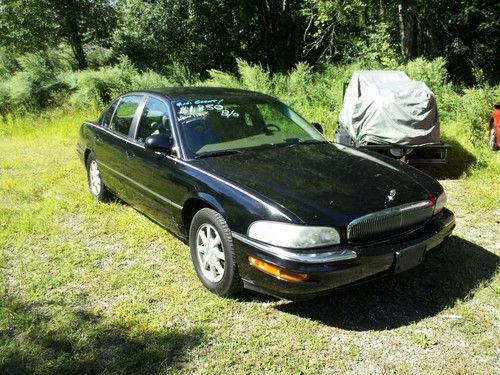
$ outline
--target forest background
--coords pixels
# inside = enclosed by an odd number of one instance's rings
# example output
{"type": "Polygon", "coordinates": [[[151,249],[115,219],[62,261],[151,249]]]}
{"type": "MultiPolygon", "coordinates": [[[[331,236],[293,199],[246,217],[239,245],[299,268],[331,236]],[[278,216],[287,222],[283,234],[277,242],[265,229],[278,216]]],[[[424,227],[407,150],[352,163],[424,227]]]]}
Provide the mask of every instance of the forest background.
{"type": "Polygon", "coordinates": [[[261,68],[272,76],[289,74],[300,62],[315,73],[323,73],[333,67],[353,65],[369,69],[395,69],[416,59],[421,63],[437,61],[441,82],[453,83],[456,92],[462,93],[464,88],[499,84],[499,51],[500,7],[497,2],[484,0],[412,1],[402,0],[342,1],[320,0],[215,0],[0,0],[0,108],[3,113],[19,110],[33,111],[50,105],[56,97],[66,97],[85,86],[101,81],[100,97],[90,98],[95,102],[107,102],[116,93],[104,73],[107,68],[127,69],[131,67],[150,76],[149,84],[164,83],[156,75],[166,78],[173,84],[192,84],[210,78],[214,70],[238,75],[238,60],[261,68]],[[101,72],[90,76],[89,72],[101,72]]]}

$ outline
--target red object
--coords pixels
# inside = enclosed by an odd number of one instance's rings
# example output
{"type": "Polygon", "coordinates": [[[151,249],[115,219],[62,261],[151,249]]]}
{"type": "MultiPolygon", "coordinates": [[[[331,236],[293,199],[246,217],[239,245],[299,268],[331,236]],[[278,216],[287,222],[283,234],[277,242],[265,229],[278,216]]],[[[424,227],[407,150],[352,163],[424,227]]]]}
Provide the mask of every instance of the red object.
{"type": "Polygon", "coordinates": [[[500,148],[500,109],[495,109],[490,119],[489,124],[488,131],[490,131],[493,126],[495,127],[496,139],[496,146],[500,148]]]}

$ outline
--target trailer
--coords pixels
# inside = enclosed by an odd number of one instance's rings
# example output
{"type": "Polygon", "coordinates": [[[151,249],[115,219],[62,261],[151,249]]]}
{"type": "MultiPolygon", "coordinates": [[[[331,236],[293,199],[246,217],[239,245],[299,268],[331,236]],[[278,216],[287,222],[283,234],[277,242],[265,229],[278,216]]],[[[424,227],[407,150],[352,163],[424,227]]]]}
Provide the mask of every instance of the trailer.
{"type": "Polygon", "coordinates": [[[355,71],[349,82],[344,84],[343,103],[339,118],[339,124],[334,136],[334,142],[369,150],[400,159],[407,163],[446,163],[448,152],[451,146],[440,141],[440,122],[435,97],[431,90],[423,82],[412,80],[402,71],[355,71]]]}

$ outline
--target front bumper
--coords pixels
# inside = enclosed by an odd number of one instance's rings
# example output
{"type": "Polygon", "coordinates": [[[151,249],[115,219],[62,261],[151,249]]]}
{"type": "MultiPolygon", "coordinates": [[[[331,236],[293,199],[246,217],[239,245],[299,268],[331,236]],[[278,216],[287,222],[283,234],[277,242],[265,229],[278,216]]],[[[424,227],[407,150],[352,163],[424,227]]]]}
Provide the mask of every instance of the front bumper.
{"type": "Polygon", "coordinates": [[[437,246],[451,234],[455,226],[455,218],[451,211],[445,209],[422,228],[414,232],[403,239],[388,241],[378,244],[352,246],[354,245],[339,246],[307,252],[298,252],[294,254],[289,250],[268,246],[259,242],[237,233],[233,233],[233,239],[240,275],[244,281],[245,287],[279,297],[294,300],[305,299],[329,292],[330,290],[361,282],[377,277],[398,272],[416,266],[421,262],[421,258],[407,257],[411,260],[402,260],[404,254],[413,253],[415,249],[425,253],[437,246]],[[306,273],[311,276],[307,281],[298,283],[281,280],[267,274],[251,266],[248,260],[249,256],[260,259],[293,273],[306,273]]]}

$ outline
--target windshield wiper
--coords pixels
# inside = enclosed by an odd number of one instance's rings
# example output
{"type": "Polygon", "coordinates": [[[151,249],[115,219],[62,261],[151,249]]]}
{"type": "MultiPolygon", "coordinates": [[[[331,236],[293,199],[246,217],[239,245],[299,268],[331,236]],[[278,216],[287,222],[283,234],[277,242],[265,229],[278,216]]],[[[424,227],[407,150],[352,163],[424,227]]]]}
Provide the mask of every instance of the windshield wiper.
{"type": "Polygon", "coordinates": [[[194,159],[207,158],[205,157],[219,156],[235,154],[239,154],[243,152],[242,151],[238,149],[228,149],[224,150],[220,150],[204,152],[204,153],[194,156],[194,159]]]}

